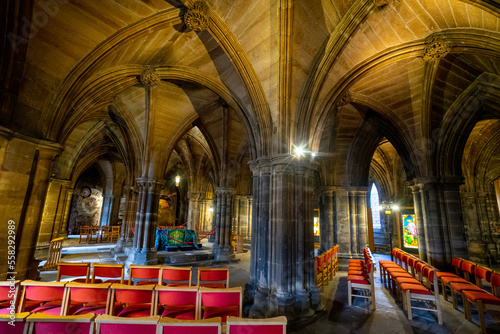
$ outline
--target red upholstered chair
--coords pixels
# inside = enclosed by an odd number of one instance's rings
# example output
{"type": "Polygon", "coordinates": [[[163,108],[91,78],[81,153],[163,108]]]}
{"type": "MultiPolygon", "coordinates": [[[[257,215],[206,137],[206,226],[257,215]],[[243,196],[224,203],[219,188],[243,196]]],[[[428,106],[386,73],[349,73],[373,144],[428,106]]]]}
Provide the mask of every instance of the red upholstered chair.
{"type": "Polygon", "coordinates": [[[111,305],[118,303],[122,304],[122,310],[116,314],[114,310],[108,310],[110,314],[114,316],[132,318],[153,316],[156,310],[155,307],[155,302],[156,298],[154,289],[156,285],[141,285],[137,286],[120,284],[111,284],[111,305]]]}
{"type": "Polygon", "coordinates": [[[324,254],[322,254],[315,257],[315,262],[316,280],[316,284],[320,289],[320,291],[324,291],[324,282],[325,278],[324,277],[323,270],[324,254]]]}
{"type": "Polygon", "coordinates": [[[34,313],[29,316],[26,321],[29,328],[28,334],[44,334],[51,333],[49,334],[86,333],[90,334],[94,333],[94,322],[95,314],[86,314],[70,316],[61,316],[38,313],[34,313]]]}
{"type": "Polygon", "coordinates": [[[135,285],[144,285],[142,284],[148,285],[152,284],[156,285],[156,284],[160,285],[160,270],[161,266],[157,265],[144,266],[140,265],[132,265],[132,263],[129,267],[129,277],[128,284],[131,285],[135,283],[135,285]]]}
{"type": "Polygon", "coordinates": [[[221,317],[223,322],[225,322],[228,316],[232,316],[241,317],[242,313],[242,302],[243,296],[241,287],[238,287],[225,289],[207,288],[201,287],[199,290],[199,296],[198,319],[204,319],[217,317],[221,317]]]}
{"type": "MultiPolygon", "coordinates": [[[[8,333],[19,334],[23,333],[24,329],[24,322],[26,318],[29,314],[29,312],[17,313],[14,314],[14,319],[16,326],[13,326],[8,323],[12,321],[10,314],[13,309],[15,313],[18,309],[19,299],[19,285],[20,281],[18,280],[16,281],[0,281],[0,333],[8,333]],[[14,300],[13,304],[10,303],[14,300]]],[[[32,306],[33,307],[39,304],[33,303],[32,306]]]]}
{"type": "Polygon", "coordinates": [[[73,281],[83,283],[89,283],[90,269],[90,263],[78,263],[59,262],[57,265],[58,271],[56,281],[60,282],[62,276],[77,277],[84,277],[82,278],[74,279],[70,281],[73,281]]]}
{"type": "Polygon", "coordinates": [[[191,267],[180,267],[162,266],[160,270],[160,279],[157,285],[162,285],[166,282],[166,286],[173,287],[190,287],[191,285],[192,272],[191,267]]]}
{"type": "Polygon", "coordinates": [[[485,319],[484,314],[485,311],[490,310],[500,311],[500,292],[498,291],[500,288],[500,274],[494,272],[491,276],[491,286],[493,294],[491,294],[485,291],[463,291],[464,312],[467,320],[472,321],[470,304],[475,305],[478,311],[480,322],[481,330],[482,334],[487,332],[485,319]]]}
{"type": "Polygon", "coordinates": [[[18,311],[20,313],[24,312],[41,313],[45,313],[53,315],[62,315],[63,309],[62,307],[66,301],[65,286],[66,282],[42,282],[27,280],[20,283],[23,288],[18,311]]]}
{"type": "Polygon", "coordinates": [[[154,316],[130,318],[126,318],[107,315],[100,315],[95,319],[96,327],[96,334],[156,334],[157,328],[157,324],[159,320],[160,316],[154,316]]]}
{"type": "Polygon", "coordinates": [[[360,275],[352,274],[348,274],[347,278],[348,286],[348,305],[352,305],[352,298],[358,297],[368,299],[371,301],[371,310],[375,311],[376,307],[375,302],[374,277],[373,273],[374,269],[374,260],[371,258],[367,258],[366,263],[366,273],[360,275]],[[367,292],[365,293],[354,293],[356,290],[362,292],[367,292]]]}
{"type": "Polygon", "coordinates": [[[285,334],[286,332],[287,319],[283,316],[276,317],[264,319],[246,319],[234,317],[227,317],[227,333],[236,334],[246,334],[250,333],[269,334],[285,334]]]}
{"type": "Polygon", "coordinates": [[[464,273],[465,277],[466,278],[462,278],[455,275],[453,276],[448,276],[440,277],[439,281],[441,282],[442,290],[444,299],[447,300],[447,288],[451,288],[451,283],[466,283],[464,284],[470,283],[470,276],[474,274],[475,264],[464,259],[461,263],[461,268],[464,273]]]}
{"type": "Polygon", "coordinates": [[[117,283],[124,284],[124,264],[101,264],[93,263],[92,266],[92,278],[91,283],[99,283],[103,282],[110,283],[117,283]]]}
{"type": "Polygon", "coordinates": [[[161,318],[158,324],[158,334],[198,334],[202,333],[205,334],[221,334],[221,329],[222,329],[220,316],[215,318],[196,320],[180,320],[169,318],[161,318]]]}
{"type": "Polygon", "coordinates": [[[110,300],[111,296],[110,289],[111,283],[89,284],[73,282],[69,282],[66,286],[66,303],[63,311],[63,315],[76,315],[93,313],[94,314],[105,314],[109,313],[108,307],[111,307],[110,300]],[[73,312],[69,312],[68,305],[77,305],[73,307],[73,312]]]}
{"type": "Polygon", "coordinates": [[[207,268],[200,267],[198,270],[198,287],[221,288],[227,288],[229,285],[229,268],[226,267],[222,268],[207,268]]]}
{"type": "Polygon", "coordinates": [[[158,302],[154,305],[159,305],[160,309],[156,313],[162,317],[166,317],[185,320],[196,320],[197,312],[196,308],[198,304],[198,287],[174,287],[158,286],[155,288],[158,300],[158,302]]]}
{"type": "Polygon", "coordinates": [[[477,266],[474,268],[474,272],[476,279],[477,285],[469,282],[468,283],[464,282],[454,282],[450,283],[451,295],[454,308],[457,309],[457,301],[456,294],[458,294],[464,299],[463,292],[466,291],[477,291],[484,292],[483,288],[482,290],[483,281],[490,282],[492,273],[492,270],[481,266],[477,266]]]}
{"type": "Polygon", "coordinates": [[[426,309],[432,312],[437,312],[438,321],[439,325],[443,323],[442,319],[442,315],[440,302],[439,289],[437,282],[436,272],[434,268],[430,267],[426,268],[424,267],[422,271],[424,278],[424,284],[418,283],[402,283],[401,288],[403,296],[403,302],[408,313],[408,319],[412,320],[412,308],[422,309],[426,309]],[[423,301],[423,306],[412,306],[412,301],[418,302],[423,301]],[[426,302],[432,301],[435,306],[435,308],[430,304],[426,302]],[[423,307],[428,305],[431,307],[423,307]]]}

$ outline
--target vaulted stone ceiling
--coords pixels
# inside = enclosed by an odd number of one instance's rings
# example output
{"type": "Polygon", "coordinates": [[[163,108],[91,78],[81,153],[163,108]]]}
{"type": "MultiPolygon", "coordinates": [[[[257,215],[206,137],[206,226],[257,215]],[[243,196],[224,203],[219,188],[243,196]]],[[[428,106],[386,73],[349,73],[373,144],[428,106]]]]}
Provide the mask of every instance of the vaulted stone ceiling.
{"type": "MultiPolygon", "coordinates": [[[[142,154],[145,136],[145,91],[138,78],[146,66],[153,68],[161,80],[157,89],[155,142],[172,161],[165,163],[165,171],[178,162],[187,163],[209,159],[214,177],[223,185],[221,170],[230,160],[234,166],[262,155],[290,152],[294,144],[303,144],[323,154],[322,179],[329,184],[345,184],[356,178],[360,185],[367,182],[369,161],[380,140],[387,138],[414,170],[406,175],[435,173],[441,168],[438,162],[431,170],[418,165],[432,160],[432,153],[450,150],[447,146],[418,156],[411,152],[426,149],[425,139],[441,127],[448,111],[466,89],[479,80],[497,86],[499,51],[499,10],[488,1],[436,0],[364,1],[340,0],[283,1],[207,0],[211,12],[209,29],[198,33],[190,30],[181,19],[193,1],[161,0],[95,2],[90,0],[48,2],[37,0],[29,2],[6,1],[1,7],[5,17],[11,17],[3,28],[2,78],[5,85],[0,124],[27,135],[59,142],[66,148],[55,169],[61,178],[71,178],[83,158],[94,134],[103,140],[94,158],[108,153],[120,160],[132,175],[140,173],[137,161],[142,154]],[[432,34],[441,36],[450,53],[439,62],[424,62],[425,46],[432,34]],[[32,28],[27,43],[12,43],[11,31],[22,37],[24,27],[15,24],[24,14],[32,28]],[[190,131],[194,128],[208,150],[186,149],[190,131]],[[350,172],[350,158],[361,153],[368,156],[362,171],[350,172]],[[225,147],[223,129],[231,131],[229,146],[225,147]],[[337,104],[347,91],[350,96],[344,107],[337,104]],[[354,146],[374,139],[374,143],[359,150],[354,146]],[[231,110],[224,116],[225,104],[231,110]],[[359,139],[365,131],[368,139],[359,139]]],[[[499,114],[495,109],[496,93],[492,92],[488,102],[493,116],[499,114]]]]}

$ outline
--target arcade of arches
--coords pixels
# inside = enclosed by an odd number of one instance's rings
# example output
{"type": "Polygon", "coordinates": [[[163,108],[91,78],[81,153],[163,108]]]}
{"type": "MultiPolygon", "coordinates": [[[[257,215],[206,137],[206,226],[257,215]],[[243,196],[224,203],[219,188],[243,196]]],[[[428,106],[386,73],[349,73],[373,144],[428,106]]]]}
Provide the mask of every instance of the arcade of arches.
{"type": "MultiPolygon", "coordinates": [[[[382,204],[392,203],[413,211],[418,229],[418,255],[439,268],[446,268],[452,257],[464,257],[489,266],[500,262],[500,6],[492,0],[208,0],[204,1],[180,0],[5,0],[0,5],[3,23],[1,27],[0,186],[3,231],[11,219],[16,223],[16,270],[19,280],[27,276],[36,250],[45,249],[51,238],[75,234],[81,224],[114,225],[120,222],[123,228],[116,252],[129,247],[127,263],[147,264],[158,262],[153,236],[159,223],[199,225],[204,232],[216,228],[212,240],[215,259],[226,260],[233,258],[232,234],[243,234],[251,244],[251,262],[246,294],[253,302],[252,312],[270,315],[280,313],[306,317],[320,307],[320,294],[315,285],[313,261],[315,242],[324,250],[337,243],[342,258],[358,257],[367,243],[382,253],[401,244],[399,210],[382,216],[374,230],[371,215],[377,208],[367,195],[374,183],[382,204]],[[321,237],[315,240],[312,219],[318,211],[321,237]],[[178,188],[173,181],[176,175],[182,177],[178,188]]],[[[0,261],[0,275],[5,279],[7,260],[0,261]]],[[[0,234],[0,244],[7,245],[7,233],[0,234]]]]}

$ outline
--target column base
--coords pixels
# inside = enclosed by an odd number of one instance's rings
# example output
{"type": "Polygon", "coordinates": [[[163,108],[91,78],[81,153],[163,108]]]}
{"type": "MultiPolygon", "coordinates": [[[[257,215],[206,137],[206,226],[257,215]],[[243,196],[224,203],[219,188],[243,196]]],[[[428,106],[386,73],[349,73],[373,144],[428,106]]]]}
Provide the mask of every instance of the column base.
{"type": "Polygon", "coordinates": [[[154,249],[144,250],[131,249],[129,252],[128,258],[125,262],[126,269],[128,275],[128,268],[130,264],[141,265],[153,265],[158,264],[157,253],[156,249],[152,248],[154,249]]]}
{"type": "Polygon", "coordinates": [[[233,248],[230,246],[220,246],[214,245],[212,251],[215,260],[218,261],[230,261],[234,259],[235,257],[233,248]]]}

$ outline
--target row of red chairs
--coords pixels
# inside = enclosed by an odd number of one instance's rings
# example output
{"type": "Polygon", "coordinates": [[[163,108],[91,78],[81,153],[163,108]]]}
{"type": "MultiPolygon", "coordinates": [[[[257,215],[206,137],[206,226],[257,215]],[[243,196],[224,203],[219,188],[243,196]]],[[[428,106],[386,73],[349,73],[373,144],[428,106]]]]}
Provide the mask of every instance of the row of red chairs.
{"type": "Polygon", "coordinates": [[[16,314],[16,325],[5,329],[4,322],[0,317],[0,333],[19,334],[65,334],[69,333],[110,334],[197,334],[220,334],[224,333],[241,334],[255,333],[270,334],[286,334],[287,319],[283,316],[265,319],[245,319],[237,317],[228,317],[225,326],[221,323],[221,318],[215,318],[199,320],[179,320],[155,316],[139,318],[120,318],[104,315],[87,314],[72,316],[56,316],[38,313],[32,314],[16,314]]]}
{"type": "Polygon", "coordinates": [[[500,293],[497,291],[500,286],[500,273],[494,273],[491,269],[467,260],[459,258],[452,258],[452,264],[455,268],[456,273],[442,272],[436,274],[441,285],[444,299],[447,300],[447,289],[450,289],[450,293],[452,297],[452,302],[455,309],[458,309],[457,295],[461,296],[464,307],[464,315],[467,320],[472,321],[470,304],[475,305],[478,311],[481,329],[482,333],[486,333],[486,324],[484,316],[484,312],[488,310],[500,310],[500,293]],[[491,292],[484,290],[484,282],[490,283],[491,287],[491,292]],[[459,276],[462,272],[463,277],[459,276]],[[475,284],[471,281],[474,279],[475,284]]]}
{"type": "MultiPolygon", "coordinates": [[[[111,323],[116,325],[120,323],[140,324],[144,321],[154,327],[164,318],[190,321],[215,318],[224,324],[228,317],[242,317],[242,287],[226,289],[188,287],[173,287],[149,285],[142,285],[138,286],[110,283],[91,284],[72,282],[40,282],[27,280],[22,282],[0,282],[0,297],[3,301],[0,310],[0,333],[7,332],[8,324],[11,314],[18,320],[17,325],[22,326],[23,320],[27,321],[29,328],[32,322],[34,327],[45,328],[47,322],[79,322],[89,323],[95,319],[95,323],[111,323]],[[18,296],[20,285],[23,289],[19,300],[18,296]],[[128,322],[127,318],[135,318],[134,322],[128,322]],[[14,314],[14,309],[17,305],[17,313],[14,314]]],[[[38,333],[56,333],[53,331],[39,329],[38,333]]],[[[172,321],[167,319],[163,323],[172,321]]]]}
{"type": "MultiPolygon", "coordinates": [[[[103,282],[124,284],[124,264],[104,264],[78,263],[58,262],[57,267],[58,271],[56,280],[58,283],[61,279],[76,278],[72,281],[83,283],[99,283],[103,282]],[[90,273],[92,268],[92,275],[90,273]]],[[[128,283],[130,285],[134,284],[138,285],[147,284],[151,284],[173,286],[192,286],[192,267],[178,267],[155,265],[142,266],[138,265],[130,265],[128,283]]],[[[217,288],[227,288],[229,285],[229,268],[225,267],[221,268],[210,268],[198,267],[198,278],[197,282],[199,286],[217,288]]]]}
{"type": "Polygon", "coordinates": [[[379,261],[380,275],[382,283],[393,291],[397,298],[401,297],[403,303],[403,307],[407,312],[409,320],[412,320],[412,308],[436,312],[438,317],[438,323],[442,325],[442,315],[439,294],[439,287],[437,283],[436,269],[411,254],[407,253],[400,249],[394,248],[392,254],[395,261],[379,261]],[[417,304],[412,306],[412,301],[417,304]]]}
{"type": "Polygon", "coordinates": [[[348,286],[348,303],[350,307],[352,304],[352,299],[356,297],[368,299],[371,301],[371,310],[375,311],[376,307],[375,304],[375,300],[374,277],[375,261],[369,248],[368,247],[363,250],[364,260],[354,259],[349,260],[348,274],[347,278],[348,286]],[[358,294],[353,293],[357,290],[358,294]]]}
{"type": "Polygon", "coordinates": [[[324,290],[324,286],[327,285],[330,280],[332,280],[338,270],[338,245],[337,245],[319,255],[315,257],[316,284],[322,292],[324,290]]]}

